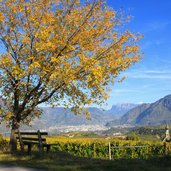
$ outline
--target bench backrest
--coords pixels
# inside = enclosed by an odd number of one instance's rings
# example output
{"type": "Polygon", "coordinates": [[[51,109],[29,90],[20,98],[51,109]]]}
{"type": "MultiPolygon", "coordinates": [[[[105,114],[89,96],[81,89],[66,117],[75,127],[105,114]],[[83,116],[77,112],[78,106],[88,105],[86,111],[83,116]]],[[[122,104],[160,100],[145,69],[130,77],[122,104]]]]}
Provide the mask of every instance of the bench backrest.
{"type": "Polygon", "coordinates": [[[24,150],[24,144],[29,143],[37,143],[39,146],[40,147],[43,145],[41,144],[46,142],[46,138],[43,138],[41,137],[49,134],[46,132],[40,132],[40,130],[36,131],[38,132],[19,132],[21,131],[16,132],[17,136],[16,138],[18,139],[20,144],[21,150],[24,150]]]}

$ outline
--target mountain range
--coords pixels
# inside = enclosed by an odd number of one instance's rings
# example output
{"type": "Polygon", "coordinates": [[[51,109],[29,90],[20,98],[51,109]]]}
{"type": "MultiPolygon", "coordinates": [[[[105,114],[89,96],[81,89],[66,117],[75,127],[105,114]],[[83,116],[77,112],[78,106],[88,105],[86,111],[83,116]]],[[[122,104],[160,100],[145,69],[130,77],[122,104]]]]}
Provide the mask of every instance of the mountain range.
{"type": "MultiPolygon", "coordinates": [[[[90,113],[91,119],[87,120],[85,115],[76,115],[69,109],[65,109],[62,107],[53,107],[55,108],[47,107],[43,107],[41,108],[43,112],[40,118],[38,118],[34,119],[31,123],[32,127],[31,128],[23,126],[24,129],[33,129],[35,130],[40,129],[44,129],[48,130],[49,128],[53,128],[58,129],[58,127],[63,126],[73,126],[77,127],[81,125],[87,127],[85,126],[91,125],[95,127],[95,125],[98,125],[111,127],[119,125],[129,125],[133,126],[140,125],[156,125],[168,123],[171,123],[171,95],[169,95],[153,103],[145,103],[140,105],[127,103],[125,104],[117,104],[113,105],[111,109],[105,111],[105,110],[94,107],[87,108],[87,109],[90,113]]],[[[5,131],[4,126],[2,123],[0,126],[0,132],[5,131]]],[[[0,103],[2,103],[1,99],[0,103]]]]}
{"type": "MultiPolygon", "coordinates": [[[[44,129],[48,130],[48,129],[53,127],[55,128],[61,126],[75,126],[84,125],[82,126],[91,125],[103,125],[103,127],[106,123],[116,119],[122,116],[132,108],[133,108],[137,105],[133,104],[127,103],[122,104],[114,104],[110,110],[105,110],[94,107],[87,108],[86,110],[90,112],[90,118],[92,119],[87,119],[85,115],[81,114],[82,115],[75,115],[70,109],[66,109],[62,107],[41,107],[42,111],[42,114],[40,118],[35,118],[31,123],[31,127],[24,126],[21,128],[26,129],[33,129],[35,130],[40,129],[44,129]]],[[[4,124],[0,124],[0,132],[9,132],[4,128],[4,124]]]]}
{"type": "Polygon", "coordinates": [[[153,103],[149,104],[144,104],[137,106],[129,111],[124,115],[120,118],[107,123],[106,125],[111,127],[117,125],[121,125],[125,124],[132,125],[156,125],[168,123],[171,123],[171,95],[169,95],[153,103]]]}
{"type": "Polygon", "coordinates": [[[41,125],[43,125],[47,127],[49,126],[72,125],[105,125],[106,123],[121,117],[122,116],[131,109],[135,107],[137,105],[133,104],[130,104],[127,103],[123,104],[119,104],[113,105],[111,109],[109,110],[105,110],[94,107],[87,108],[86,110],[90,112],[90,119],[87,119],[85,115],[81,114],[82,115],[76,115],[69,109],[65,109],[61,107],[55,107],[53,108],[49,107],[45,107],[41,108],[43,111],[43,113],[40,119],[36,119],[32,122],[34,126],[35,124],[36,126],[37,122],[41,122],[41,125]]]}
{"type": "Polygon", "coordinates": [[[113,105],[111,109],[107,111],[106,110],[106,114],[111,114],[117,118],[119,118],[125,114],[129,111],[139,105],[135,104],[129,103],[119,103],[114,105],[113,105]]]}

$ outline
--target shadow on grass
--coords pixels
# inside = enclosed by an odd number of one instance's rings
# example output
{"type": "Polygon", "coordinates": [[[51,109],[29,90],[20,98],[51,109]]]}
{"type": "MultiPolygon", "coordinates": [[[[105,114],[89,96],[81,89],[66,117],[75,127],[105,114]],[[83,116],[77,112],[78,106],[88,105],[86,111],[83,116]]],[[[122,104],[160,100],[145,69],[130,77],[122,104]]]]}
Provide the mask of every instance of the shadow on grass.
{"type": "Polygon", "coordinates": [[[140,159],[120,159],[109,161],[110,160],[92,159],[84,158],[80,157],[76,157],[64,152],[52,152],[49,154],[39,155],[38,153],[34,153],[30,156],[25,155],[18,153],[14,155],[10,155],[9,153],[0,153],[0,163],[3,164],[7,164],[19,166],[29,167],[40,168],[49,171],[171,171],[171,157],[167,156],[167,157],[158,158],[154,158],[146,160],[140,159]]]}

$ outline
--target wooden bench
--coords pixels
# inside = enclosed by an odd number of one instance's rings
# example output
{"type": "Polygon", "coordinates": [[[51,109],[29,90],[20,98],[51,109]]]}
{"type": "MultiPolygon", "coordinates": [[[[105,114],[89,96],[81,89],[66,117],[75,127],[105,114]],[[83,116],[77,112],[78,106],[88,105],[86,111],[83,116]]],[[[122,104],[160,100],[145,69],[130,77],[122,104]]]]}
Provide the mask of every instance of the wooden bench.
{"type": "Polygon", "coordinates": [[[44,136],[48,135],[48,133],[46,132],[40,132],[40,130],[36,131],[38,132],[19,132],[21,131],[16,132],[17,136],[18,137],[16,137],[20,144],[21,151],[24,152],[24,146],[27,146],[27,150],[28,154],[31,154],[32,147],[35,145],[37,145],[40,153],[44,152],[44,148],[46,148],[46,150],[47,154],[50,150],[51,145],[46,142],[46,138],[41,137],[44,136]]]}

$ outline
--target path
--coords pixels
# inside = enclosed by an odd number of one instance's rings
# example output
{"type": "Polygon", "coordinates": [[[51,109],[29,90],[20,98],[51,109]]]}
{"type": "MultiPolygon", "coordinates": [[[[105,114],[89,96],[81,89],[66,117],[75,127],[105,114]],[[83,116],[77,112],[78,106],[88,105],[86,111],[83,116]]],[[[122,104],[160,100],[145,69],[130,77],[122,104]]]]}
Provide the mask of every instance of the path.
{"type": "Polygon", "coordinates": [[[1,165],[0,163],[0,171],[46,171],[44,170],[39,169],[27,168],[21,167],[15,166],[10,165],[12,166],[5,165],[1,165]]]}

